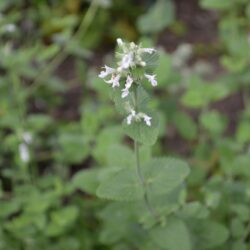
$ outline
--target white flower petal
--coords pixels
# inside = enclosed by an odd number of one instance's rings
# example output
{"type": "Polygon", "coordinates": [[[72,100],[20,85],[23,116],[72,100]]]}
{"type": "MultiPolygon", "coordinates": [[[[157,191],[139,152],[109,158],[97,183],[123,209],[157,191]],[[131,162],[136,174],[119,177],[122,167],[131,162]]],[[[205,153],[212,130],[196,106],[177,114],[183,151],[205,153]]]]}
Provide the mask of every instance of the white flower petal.
{"type": "Polygon", "coordinates": [[[157,86],[157,80],[155,79],[156,75],[143,74],[145,75],[145,76],[151,84],[153,87],[157,86]]]}
{"type": "Polygon", "coordinates": [[[127,117],[127,123],[129,126],[132,122],[132,120],[136,118],[136,114],[135,110],[131,109],[130,108],[130,113],[127,117]]]}
{"type": "Polygon", "coordinates": [[[120,77],[122,77],[118,74],[116,75],[112,75],[111,79],[109,80],[105,80],[106,83],[111,84],[112,84],[113,89],[115,87],[119,87],[120,85],[119,80],[120,82],[120,77]]]}
{"type": "Polygon", "coordinates": [[[28,162],[30,159],[29,151],[26,144],[25,143],[21,143],[19,146],[19,151],[20,157],[23,162],[28,162]]]}
{"type": "Polygon", "coordinates": [[[101,71],[99,75],[100,78],[104,78],[111,74],[113,74],[115,71],[116,70],[112,68],[105,65],[104,68],[106,70],[101,71]]]}
{"type": "Polygon", "coordinates": [[[125,86],[128,90],[132,85],[133,81],[133,78],[129,75],[128,75],[126,81],[125,86]]]}
{"type": "Polygon", "coordinates": [[[121,38],[119,38],[115,41],[117,41],[118,46],[122,47],[124,44],[124,43],[121,38]]]}
{"type": "Polygon", "coordinates": [[[129,91],[126,87],[125,89],[122,89],[122,93],[121,97],[124,98],[128,96],[129,95],[129,91]]]}
{"type": "Polygon", "coordinates": [[[127,116],[127,124],[130,125],[131,125],[133,117],[131,113],[130,115],[127,116]]]}
{"type": "Polygon", "coordinates": [[[145,114],[144,113],[143,118],[147,126],[151,126],[151,121],[152,117],[149,116],[145,114]]]}
{"type": "Polygon", "coordinates": [[[156,51],[154,48],[143,48],[142,50],[143,52],[151,54],[156,51]]]}
{"type": "Polygon", "coordinates": [[[126,54],[122,57],[122,59],[119,64],[122,69],[127,69],[131,66],[133,65],[133,55],[131,52],[126,54]]]}

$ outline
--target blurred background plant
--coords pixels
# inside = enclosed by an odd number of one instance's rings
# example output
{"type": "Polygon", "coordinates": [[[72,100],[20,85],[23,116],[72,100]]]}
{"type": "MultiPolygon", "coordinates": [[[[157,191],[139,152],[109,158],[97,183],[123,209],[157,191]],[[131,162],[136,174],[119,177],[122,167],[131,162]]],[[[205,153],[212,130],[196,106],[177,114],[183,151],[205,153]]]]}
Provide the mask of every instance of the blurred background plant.
{"type": "Polygon", "coordinates": [[[108,87],[97,77],[101,64],[112,61],[116,38],[120,37],[129,41],[141,42],[148,46],[155,46],[160,50],[157,71],[159,88],[155,92],[158,98],[152,103],[160,112],[161,128],[160,139],[152,149],[145,149],[145,156],[152,151],[156,155],[165,154],[178,156],[189,161],[191,172],[187,184],[187,192],[176,201],[183,209],[182,216],[193,217],[190,230],[199,236],[193,240],[192,247],[183,249],[250,250],[250,164],[250,75],[249,71],[250,57],[250,4],[248,0],[139,0],[135,1],[109,0],[50,0],[1,0],[0,5],[0,152],[0,249],[8,250],[75,249],[113,249],[117,250],[136,249],[158,249],[181,250],[170,244],[164,249],[164,239],[181,234],[180,227],[173,227],[170,234],[157,240],[158,245],[140,233],[140,225],[133,224],[129,206],[127,215],[118,213],[121,204],[110,204],[96,199],[94,194],[96,187],[95,170],[119,164],[128,164],[126,153],[132,144],[117,125],[118,118],[109,100],[108,87]]]}

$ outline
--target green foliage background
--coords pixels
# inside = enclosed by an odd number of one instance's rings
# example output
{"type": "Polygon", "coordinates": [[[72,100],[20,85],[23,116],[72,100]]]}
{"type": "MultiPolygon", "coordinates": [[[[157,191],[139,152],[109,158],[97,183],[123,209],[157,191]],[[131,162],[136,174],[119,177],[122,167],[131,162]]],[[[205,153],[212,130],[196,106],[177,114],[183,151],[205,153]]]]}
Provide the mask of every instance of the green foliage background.
{"type": "MultiPolygon", "coordinates": [[[[0,5],[0,220],[0,250],[94,250],[125,250],[129,249],[156,250],[250,250],[250,72],[250,4],[248,0],[219,0],[179,1],[163,0],[150,1],[94,0],[90,1],[80,0],[49,1],[1,0],[0,5]],[[156,68],[158,83],[157,89],[147,91],[155,96],[151,103],[153,109],[158,110],[160,129],[160,137],[154,146],[144,146],[141,151],[142,162],[149,160],[152,154],[158,158],[151,164],[159,167],[165,164],[162,155],[174,156],[189,162],[190,173],[184,185],[167,186],[169,179],[160,179],[161,186],[151,186],[157,195],[152,202],[157,210],[165,214],[160,225],[153,227],[154,223],[140,200],[140,190],[123,188],[124,177],[131,181],[131,169],[123,168],[135,164],[130,140],[120,125],[123,117],[118,115],[110,101],[109,87],[97,76],[102,65],[112,63],[116,37],[159,48],[159,62],[156,68]],[[30,156],[29,161],[23,161],[20,156],[20,145],[24,145],[30,156]],[[184,2],[194,11],[190,14],[179,10],[184,2]],[[204,26],[198,33],[191,27],[198,27],[201,22],[204,26]],[[107,180],[115,187],[110,190],[103,180],[107,180]],[[209,16],[215,27],[209,29],[209,16]],[[198,38],[209,36],[212,41],[198,38]],[[121,196],[127,200],[136,202],[122,202],[121,196]],[[121,179],[117,184],[114,174],[121,179]]],[[[157,168],[145,165],[145,174],[149,168],[157,176],[157,168]]]]}

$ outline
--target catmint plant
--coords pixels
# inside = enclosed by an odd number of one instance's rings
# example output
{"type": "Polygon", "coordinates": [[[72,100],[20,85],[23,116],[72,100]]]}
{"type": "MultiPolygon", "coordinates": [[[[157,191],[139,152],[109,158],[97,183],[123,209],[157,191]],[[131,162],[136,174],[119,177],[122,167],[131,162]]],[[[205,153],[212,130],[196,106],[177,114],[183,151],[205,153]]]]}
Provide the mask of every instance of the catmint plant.
{"type": "Polygon", "coordinates": [[[157,63],[157,51],[153,48],[145,48],[132,42],[128,43],[117,38],[118,47],[114,65],[104,66],[99,76],[110,88],[115,107],[121,115],[124,134],[131,138],[133,142],[133,150],[124,145],[113,145],[111,155],[107,152],[107,162],[103,162],[103,166],[84,170],[74,176],[73,181],[74,187],[108,201],[107,205],[99,214],[103,227],[100,233],[100,241],[105,244],[112,245],[112,249],[171,250],[193,250],[208,249],[222,244],[227,238],[227,230],[219,224],[209,220],[207,208],[198,202],[187,202],[186,195],[185,180],[189,173],[189,167],[185,161],[171,157],[151,157],[147,150],[157,141],[159,122],[157,111],[151,109],[150,100],[155,98],[147,93],[151,90],[157,88],[157,77],[154,73],[157,63]],[[207,244],[210,248],[204,248],[207,244]]]}
{"type": "MultiPolygon", "coordinates": [[[[123,174],[120,176],[118,173],[117,187],[112,187],[117,190],[109,194],[109,189],[112,189],[108,182],[101,184],[97,192],[97,196],[118,200],[137,200],[143,199],[148,211],[154,218],[158,218],[158,213],[150,200],[150,195],[158,195],[170,192],[184,181],[189,172],[188,166],[182,161],[171,158],[161,158],[151,159],[147,165],[142,167],[140,156],[140,145],[153,145],[156,141],[159,127],[158,123],[157,114],[150,110],[149,105],[150,98],[145,89],[150,87],[157,88],[157,80],[156,76],[153,72],[157,59],[157,51],[153,48],[145,48],[132,42],[127,43],[117,38],[118,49],[116,56],[116,64],[112,67],[105,65],[99,75],[113,90],[113,98],[118,111],[122,114],[124,119],[123,126],[126,134],[134,140],[134,150],[135,166],[130,166],[126,169],[121,170],[123,174]],[[128,183],[122,183],[123,180],[118,181],[120,177],[122,179],[127,179],[128,183]]],[[[115,180],[114,175],[110,180],[115,180]]]]}

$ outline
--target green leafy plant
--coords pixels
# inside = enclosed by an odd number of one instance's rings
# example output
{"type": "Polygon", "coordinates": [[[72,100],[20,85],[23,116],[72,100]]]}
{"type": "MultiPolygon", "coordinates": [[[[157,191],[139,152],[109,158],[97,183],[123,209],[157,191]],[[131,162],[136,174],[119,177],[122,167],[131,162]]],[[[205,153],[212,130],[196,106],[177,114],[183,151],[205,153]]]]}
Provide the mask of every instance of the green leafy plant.
{"type": "Polygon", "coordinates": [[[108,157],[109,166],[82,171],[76,174],[73,181],[74,185],[84,191],[105,200],[111,201],[104,210],[100,212],[100,218],[103,222],[103,228],[100,235],[101,242],[108,245],[113,244],[116,249],[131,249],[131,247],[138,249],[163,249],[174,250],[209,249],[222,244],[228,238],[228,232],[223,225],[208,220],[209,213],[200,202],[186,202],[186,194],[185,181],[190,171],[188,165],[185,161],[171,157],[151,157],[146,150],[156,142],[159,129],[158,115],[150,105],[151,97],[146,91],[150,86],[157,87],[156,77],[153,73],[157,65],[158,56],[156,50],[152,48],[145,48],[132,42],[128,44],[117,38],[118,48],[116,53],[117,67],[110,67],[105,65],[99,76],[113,89],[111,95],[118,112],[125,117],[122,125],[124,134],[132,139],[134,151],[130,149],[130,140],[127,146],[121,145],[112,147],[108,157]],[[203,230],[196,229],[202,224],[203,230]],[[207,239],[205,235],[210,235],[207,239]]]}

